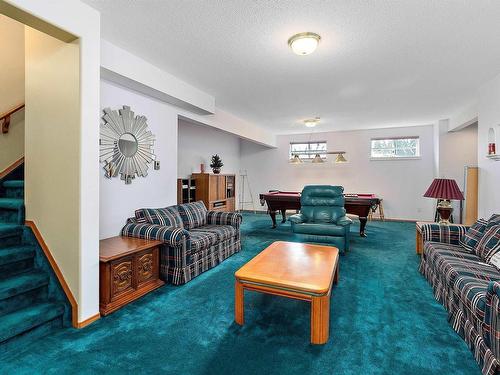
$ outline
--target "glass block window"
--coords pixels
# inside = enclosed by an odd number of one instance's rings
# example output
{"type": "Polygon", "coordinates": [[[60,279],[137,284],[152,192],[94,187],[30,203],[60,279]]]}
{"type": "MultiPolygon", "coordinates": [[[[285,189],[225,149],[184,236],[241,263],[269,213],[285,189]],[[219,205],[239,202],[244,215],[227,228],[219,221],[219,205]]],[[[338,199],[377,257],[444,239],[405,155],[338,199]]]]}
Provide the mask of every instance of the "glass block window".
{"type": "Polygon", "coordinates": [[[415,158],[420,157],[420,150],[419,137],[400,137],[396,138],[379,138],[371,139],[371,159],[380,159],[397,158],[401,159],[408,158],[415,158]]]}
{"type": "Polygon", "coordinates": [[[318,154],[324,159],[326,158],[327,146],[326,141],[313,141],[309,142],[290,142],[290,148],[289,159],[292,159],[297,154],[301,160],[311,160],[318,154]]]}

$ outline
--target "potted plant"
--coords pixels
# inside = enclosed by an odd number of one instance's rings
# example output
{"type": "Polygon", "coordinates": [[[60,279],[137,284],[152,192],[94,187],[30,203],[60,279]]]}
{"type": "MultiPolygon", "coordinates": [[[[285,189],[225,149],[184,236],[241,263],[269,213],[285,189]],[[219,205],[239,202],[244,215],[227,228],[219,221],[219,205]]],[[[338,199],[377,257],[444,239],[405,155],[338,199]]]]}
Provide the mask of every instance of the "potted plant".
{"type": "Polygon", "coordinates": [[[212,169],[214,174],[219,174],[224,164],[223,163],[219,155],[217,154],[216,154],[211,157],[211,162],[210,166],[212,169]]]}

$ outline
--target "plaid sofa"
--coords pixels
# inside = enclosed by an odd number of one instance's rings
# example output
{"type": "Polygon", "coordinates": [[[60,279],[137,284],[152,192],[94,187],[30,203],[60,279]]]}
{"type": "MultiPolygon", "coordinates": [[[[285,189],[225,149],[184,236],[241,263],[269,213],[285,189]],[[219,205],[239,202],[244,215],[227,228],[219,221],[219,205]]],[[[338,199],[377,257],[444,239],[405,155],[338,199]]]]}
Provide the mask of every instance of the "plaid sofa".
{"type": "Polygon", "coordinates": [[[167,282],[177,285],[186,283],[202,273],[216,266],[230,256],[241,250],[240,235],[240,225],[242,221],[242,217],[239,213],[208,211],[202,201],[157,209],[140,209],[136,211],[134,218],[129,218],[121,233],[125,236],[159,240],[165,243],[161,250],[160,259],[160,277],[167,282]]]}
{"type": "Polygon", "coordinates": [[[480,366],[483,374],[500,374],[500,368],[500,272],[496,267],[486,262],[472,251],[463,246],[467,227],[460,225],[441,226],[437,224],[425,224],[422,228],[422,233],[424,244],[424,249],[419,269],[433,287],[435,298],[444,305],[448,312],[448,319],[453,328],[466,342],[480,366]]]}

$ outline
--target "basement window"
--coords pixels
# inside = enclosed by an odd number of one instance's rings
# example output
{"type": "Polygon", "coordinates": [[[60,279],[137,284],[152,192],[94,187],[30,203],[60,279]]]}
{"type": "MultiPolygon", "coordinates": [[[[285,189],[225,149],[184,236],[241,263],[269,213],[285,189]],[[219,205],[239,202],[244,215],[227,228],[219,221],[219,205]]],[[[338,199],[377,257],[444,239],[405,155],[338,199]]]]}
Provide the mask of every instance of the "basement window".
{"type": "Polygon", "coordinates": [[[289,159],[292,159],[297,154],[301,160],[306,161],[314,159],[315,155],[319,154],[322,159],[326,159],[327,145],[326,141],[312,141],[308,142],[291,142],[290,145],[289,159]]]}
{"type": "Polygon", "coordinates": [[[406,137],[384,138],[371,138],[371,160],[383,160],[406,159],[416,159],[420,158],[420,146],[419,137],[406,137]]]}

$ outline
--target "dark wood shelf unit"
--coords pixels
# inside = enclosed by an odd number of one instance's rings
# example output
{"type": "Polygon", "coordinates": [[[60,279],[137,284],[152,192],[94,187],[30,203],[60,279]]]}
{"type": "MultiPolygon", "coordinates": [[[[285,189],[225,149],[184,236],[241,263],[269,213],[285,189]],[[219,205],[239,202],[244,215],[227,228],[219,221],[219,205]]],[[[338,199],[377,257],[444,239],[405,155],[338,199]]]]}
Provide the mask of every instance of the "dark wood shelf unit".
{"type": "Polygon", "coordinates": [[[191,178],[185,178],[183,179],[178,179],[177,184],[177,203],[179,204],[188,203],[196,201],[196,181],[191,178]]]}

